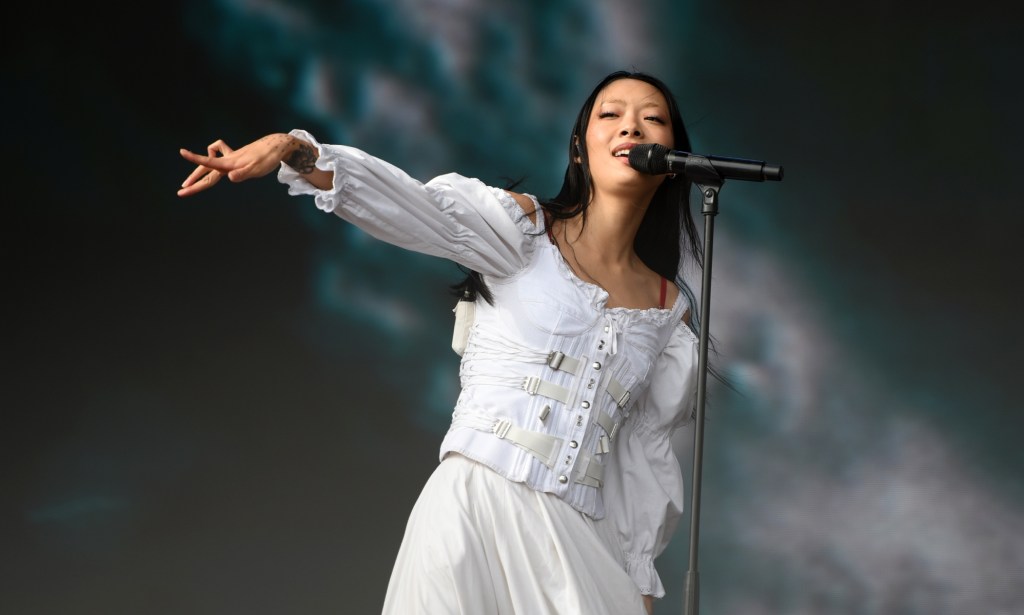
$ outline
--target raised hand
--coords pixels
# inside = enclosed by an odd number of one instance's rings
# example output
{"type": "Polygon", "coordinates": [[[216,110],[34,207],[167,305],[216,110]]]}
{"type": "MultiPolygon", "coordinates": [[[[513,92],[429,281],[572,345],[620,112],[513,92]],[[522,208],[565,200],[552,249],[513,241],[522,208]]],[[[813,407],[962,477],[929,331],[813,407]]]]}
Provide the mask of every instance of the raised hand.
{"type": "Polygon", "coordinates": [[[281,162],[287,158],[290,165],[295,166],[296,159],[306,163],[309,169],[296,168],[300,173],[312,171],[316,159],[315,150],[303,141],[283,133],[268,135],[241,148],[235,150],[219,139],[207,147],[208,154],[204,156],[185,149],[180,150],[181,157],[197,165],[196,169],[188,176],[177,193],[179,197],[186,197],[208,189],[218,182],[226,175],[231,182],[239,182],[264,176],[278,169],[281,162]]]}

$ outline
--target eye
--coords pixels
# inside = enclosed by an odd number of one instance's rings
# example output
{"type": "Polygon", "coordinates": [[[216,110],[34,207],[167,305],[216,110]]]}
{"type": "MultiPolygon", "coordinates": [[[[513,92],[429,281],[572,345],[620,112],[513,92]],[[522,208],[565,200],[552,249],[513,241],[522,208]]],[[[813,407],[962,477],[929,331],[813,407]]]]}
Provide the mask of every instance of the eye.
{"type": "Polygon", "coordinates": [[[598,118],[602,119],[611,118],[617,117],[617,114],[613,112],[607,111],[599,113],[598,118]]]}
{"type": "Polygon", "coordinates": [[[664,125],[666,123],[665,122],[661,117],[657,116],[647,116],[644,120],[652,121],[656,123],[664,125]]]}

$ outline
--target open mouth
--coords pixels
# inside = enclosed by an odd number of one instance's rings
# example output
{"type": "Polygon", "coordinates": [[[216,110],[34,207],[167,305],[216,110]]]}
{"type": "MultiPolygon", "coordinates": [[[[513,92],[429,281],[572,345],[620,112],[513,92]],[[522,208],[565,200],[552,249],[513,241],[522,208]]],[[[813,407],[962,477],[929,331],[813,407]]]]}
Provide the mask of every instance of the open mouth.
{"type": "Polygon", "coordinates": [[[634,144],[623,144],[618,146],[613,150],[612,155],[613,157],[629,159],[628,158],[631,150],[634,144]]]}

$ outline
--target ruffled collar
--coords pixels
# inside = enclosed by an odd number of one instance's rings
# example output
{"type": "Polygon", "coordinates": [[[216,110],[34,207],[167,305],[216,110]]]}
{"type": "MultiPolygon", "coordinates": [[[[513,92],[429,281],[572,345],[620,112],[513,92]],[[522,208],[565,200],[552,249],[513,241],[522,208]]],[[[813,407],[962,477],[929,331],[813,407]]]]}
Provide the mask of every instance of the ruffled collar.
{"type": "Polygon", "coordinates": [[[550,258],[554,259],[556,268],[563,277],[577,288],[585,296],[596,311],[601,314],[615,317],[620,324],[644,323],[660,327],[670,321],[680,320],[688,303],[685,299],[683,293],[678,293],[675,302],[671,307],[663,308],[656,307],[646,308],[606,307],[609,295],[607,291],[598,285],[585,281],[578,277],[565,260],[557,245],[551,242],[545,232],[543,236],[543,244],[550,258]]]}
{"type": "MultiPolygon", "coordinates": [[[[554,260],[559,273],[585,295],[592,307],[600,314],[614,317],[623,324],[640,322],[660,327],[669,321],[676,322],[680,321],[688,305],[683,293],[678,293],[673,306],[664,309],[656,307],[646,308],[606,307],[609,295],[607,291],[598,285],[585,281],[578,277],[565,260],[556,244],[552,242],[549,233],[548,222],[538,199],[535,195],[525,194],[533,201],[537,215],[533,233],[554,260]]],[[[510,201],[515,201],[509,196],[510,201]]]]}

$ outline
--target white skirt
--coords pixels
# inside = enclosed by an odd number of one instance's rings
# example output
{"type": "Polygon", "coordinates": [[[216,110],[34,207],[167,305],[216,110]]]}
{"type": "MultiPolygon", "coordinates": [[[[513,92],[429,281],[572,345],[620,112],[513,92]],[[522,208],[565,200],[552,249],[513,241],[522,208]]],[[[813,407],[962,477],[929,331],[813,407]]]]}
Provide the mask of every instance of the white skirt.
{"type": "Polygon", "coordinates": [[[552,494],[538,492],[521,483],[511,482],[487,467],[459,455],[448,455],[432,474],[413,508],[389,583],[383,610],[386,615],[514,615],[561,615],[577,613],[591,615],[646,615],[639,589],[625,572],[625,562],[614,537],[603,535],[599,525],[552,494]]]}

